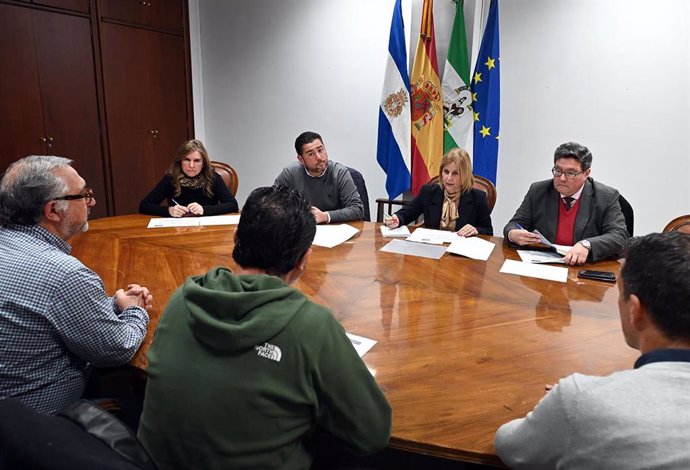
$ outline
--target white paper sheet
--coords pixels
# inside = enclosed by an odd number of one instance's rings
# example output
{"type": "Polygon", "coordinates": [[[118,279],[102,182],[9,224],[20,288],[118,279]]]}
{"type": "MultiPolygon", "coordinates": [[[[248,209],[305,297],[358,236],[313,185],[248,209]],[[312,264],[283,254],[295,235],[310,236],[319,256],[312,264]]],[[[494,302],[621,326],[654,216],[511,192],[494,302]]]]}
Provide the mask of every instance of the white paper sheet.
{"type": "Polygon", "coordinates": [[[339,224],[337,225],[317,225],[316,230],[316,234],[313,243],[315,245],[330,248],[334,247],[346,241],[360,231],[353,226],[346,224],[339,224]]]}
{"type": "Polygon", "coordinates": [[[210,216],[200,217],[200,225],[203,226],[228,225],[237,225],[240,220],[240,214],[233,214],[229,215],[224,215],[210,216]]]}
{"type": "Polygon", "coordinates": [[[564,264],[563,258],[564,259],[563,255],[549,251],[527,250],[516,250],[522,261],[526,263],[531,263],[536,264],[547,263],[564,264]]]}
{"type": "Polygon", "coordinates": [[[161,218],[151,218],[147,227],[148,228],[160,228],[179,227],[202,226],[229,225],[235,225],[239,223],[240,218],[240,214],[232,214],[230,215],[206,216],[199,217],[161,218]]]}
{"type": "Polygon", "coordinates": [[[428,258],[435,259],[440,259],[446,251],[446,247],[442,245],[436,245],[425,243],[419,243],[396,239],[392,239],[386,246],[382,247],[380,251],[428,258]]]}
{"type": "Polygon", "coordinates": [[[443,230],[438,230],[419,227],[412,234],[408,239],[408,241],[413,242],[428,243],[433,244],[450,243],[456,240],[458,237],[456,233],[443,230]]]}
{"type": "Polygon", "coordinates": [[[496,244],[477,237],[455,237],[458,238],[450,244],[446,251],[452,253],[475,259],[487,261],[496,244]]]}
{"type": "Polygon", "coordinates": [[[198,218],[194,217],[183,217],[179,218],[151,218],[147,227],[148,228],[159,228],[178,227],[182,227],[199,226],[198,218]]]}
{"type": "Polygon", "coordinates": [[[389,228],[384,225],[380,225],[381,232],[383,237],[395,237],[406,238],[410,236],[410,232],[408,226],[404,225],[393,229],[389,228]]]}
{"type": "Polygon", "coordinates": [[[359,357],[363,357],[378,341],[371,339],[349,333],[345,333],[348,337],[353,345],[359,356],[359,357]]]}
{"type": "Polygon", "coordinates": [[[568,268],[543,265],[544,264],[533,264],[512,260],[506,260],[500,270],[501,273],[513,274],[561,282],[565,283],[567,280],[568,268]]]}

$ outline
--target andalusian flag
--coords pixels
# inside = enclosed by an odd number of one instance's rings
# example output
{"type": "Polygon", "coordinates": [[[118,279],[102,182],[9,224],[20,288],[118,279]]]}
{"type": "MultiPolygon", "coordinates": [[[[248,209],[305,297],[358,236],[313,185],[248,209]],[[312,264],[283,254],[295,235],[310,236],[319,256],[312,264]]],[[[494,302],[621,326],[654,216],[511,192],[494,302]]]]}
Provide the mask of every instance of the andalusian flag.
{"type": "Polygon", "coordinates": [[[442,84],[444,105],[444,154],[454,147],[460,147],[468,150],[469,136],[473,124],[472,111],[472,98],[469,86],[469,80],[470,74],[463,8],[463,0],[453,0],[456,4],[456,11],[448,49],[442,84]]]}
{"type": "Polygon", "coordinates": [[[408,190],[411,185],[411,174],[410,149],[411,145],[410,116],[410,86],[407,68],[407,57],[402,13],[401,0],[396,0],[391,23],[386,71],[379,111],[379,119],[377,153],[377,161],[386,174],[386,190],[391,200],[408,190]]]}
{"type": "Polygon", "coordinates": [[[412,127],[412,192],[415,196],[421,187],[432,177],[438,175],[440,162],[443,155],[443,102],[442,93],[438,70],[438,65],[435,42],[433,15],[433,0],[424,0],[420,33],[415,56],[411,79],[411,93],[412,107],[411,111],[412,127]]]}
{"type": "Polygon", "coordinates": [[[490,8],[472,81],[474,117],[474,148],[473,169],[474,173],[484,177],[496,184],[496,179],[499,139],[500,89],[499,21],[498,12],[498,0],[491,0],[490,8]]]}

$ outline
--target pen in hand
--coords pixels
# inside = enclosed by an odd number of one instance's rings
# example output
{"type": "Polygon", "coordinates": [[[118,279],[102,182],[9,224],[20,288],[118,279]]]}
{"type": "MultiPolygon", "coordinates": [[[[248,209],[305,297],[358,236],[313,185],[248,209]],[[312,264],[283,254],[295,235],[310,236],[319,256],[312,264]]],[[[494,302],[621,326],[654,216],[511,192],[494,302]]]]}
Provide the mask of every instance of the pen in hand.
{"type": "Polygon", "coordinates": [[[189,215],[190,211],[187,207],[182,205],[177,201],[173,198],[169,199],[175,204],[175,207],[179,207],[182,211],[182,216],[184,216],[189,215]]]}
{"type": "Polygon", "coordinates": [[[399,220],[396,216],[388,214],[389,213],[384,212],[383,215],[383,224],[390,229],[396,228],[400,225],[400,221],[399,220]]]}

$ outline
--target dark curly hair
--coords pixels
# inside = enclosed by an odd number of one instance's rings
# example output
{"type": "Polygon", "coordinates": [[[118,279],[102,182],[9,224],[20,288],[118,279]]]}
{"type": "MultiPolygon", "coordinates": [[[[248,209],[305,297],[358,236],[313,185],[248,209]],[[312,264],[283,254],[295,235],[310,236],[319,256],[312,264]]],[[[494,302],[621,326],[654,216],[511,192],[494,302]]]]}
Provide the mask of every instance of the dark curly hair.
{"type": "Polygon", "coordinates": [[[291,271],[311,246],[316,232],[316,222],[310,210],[311,206],[299,193],[283,186],[275,185],[274,186],[255,189],[249,196],[242,210],[241,218],[236,231],[235,246],[233,250],[233,259],[244,268],[260,268],[273,275],[281,276],[291,271]]]}

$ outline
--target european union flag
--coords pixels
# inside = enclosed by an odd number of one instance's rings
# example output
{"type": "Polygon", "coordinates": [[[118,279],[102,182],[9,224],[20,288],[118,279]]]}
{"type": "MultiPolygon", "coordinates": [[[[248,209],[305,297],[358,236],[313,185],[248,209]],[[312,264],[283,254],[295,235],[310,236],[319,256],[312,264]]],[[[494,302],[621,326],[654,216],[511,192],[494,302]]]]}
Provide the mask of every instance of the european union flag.
{"type": "Polygon", "coordinates": [[[471,85],[473,97],[474,119],[474,143],[473,172],[491,180],[495,185],[496,183],[499,137],[500,113],[500,66],[498,0],[491,0],[489,13],[483,36],[471,85]]]}

